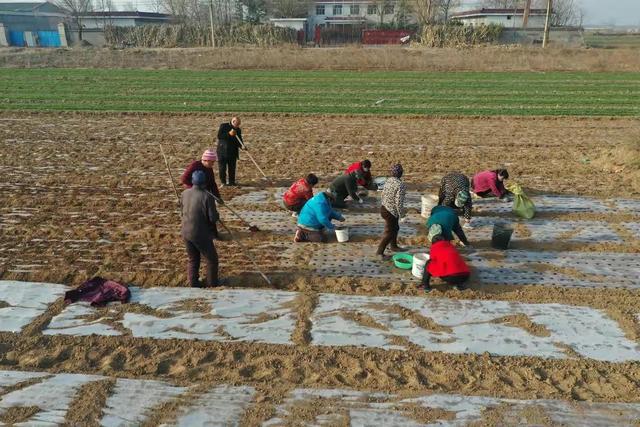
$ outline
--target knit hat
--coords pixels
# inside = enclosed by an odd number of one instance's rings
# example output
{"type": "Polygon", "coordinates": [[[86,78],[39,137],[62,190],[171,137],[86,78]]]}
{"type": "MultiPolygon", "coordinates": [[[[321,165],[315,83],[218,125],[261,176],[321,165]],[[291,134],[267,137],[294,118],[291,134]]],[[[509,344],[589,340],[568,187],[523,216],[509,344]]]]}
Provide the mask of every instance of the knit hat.
{"type": "Polygon", "coordinates": [[[195,186],[203,186],[206,182],[206,174],[201,170],[197,170],[192,173],[191,180],[192,178],[192,184],[195,186]]]}
{"type": "Polygon", "coordinates": [[[428,231],[428,242],[432,242],[434,238],[440,235],[442,235],[442,228],[440,224],[435,224],[431,225],[428,231]]]}
{"type": "Polygon", "coordinates": [[[392,166],[391,170],[391,174],[393,177],[400,178],[403,174],[403,168],[401,164],[399,163],[392,166]]]}
{"type": "Polygon", "coordinates": [[[455,199],[455,205],[459,208],[463,207],[467,202],[469,200],[470,196],[469,192],[467,190],[463,190],[458,192],[455,199]]]}
{"type": "Polygon", "coordinates": [[[201,160],[204,161],[216,161],[217,159],[217,155],[215,151],[208,149],[202,154],[202,156],[201,160]]]}

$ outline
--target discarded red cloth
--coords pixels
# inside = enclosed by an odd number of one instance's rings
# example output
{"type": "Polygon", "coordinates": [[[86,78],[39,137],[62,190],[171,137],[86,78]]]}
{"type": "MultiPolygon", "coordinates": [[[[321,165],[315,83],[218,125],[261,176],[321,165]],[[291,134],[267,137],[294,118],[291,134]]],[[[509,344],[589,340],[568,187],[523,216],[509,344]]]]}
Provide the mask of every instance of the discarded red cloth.
{"type": "Polygon", "coordinates": [[[101,306],[113,301],[119,301],[123,303],[128,302],[131,296],[130,290],[125,286],[117,282],[99,277],[94,277],[81,285],[76,289],[66,292],[64,300],[67,304],[80,301],[90,302],[92,306],[101,306]]]}

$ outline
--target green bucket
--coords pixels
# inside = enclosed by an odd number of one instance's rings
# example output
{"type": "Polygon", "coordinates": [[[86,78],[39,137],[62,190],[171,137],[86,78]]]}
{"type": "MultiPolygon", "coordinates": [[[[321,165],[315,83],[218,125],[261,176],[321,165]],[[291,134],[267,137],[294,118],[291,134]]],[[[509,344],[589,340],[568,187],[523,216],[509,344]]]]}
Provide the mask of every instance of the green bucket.
{"type": "Polygon", "coordinates": [[[391,257],[394,263],[397,268],[402,269],[408,270],[412,268],[413,260],[413,255],[408,253],[396,253],[391,257]]]}

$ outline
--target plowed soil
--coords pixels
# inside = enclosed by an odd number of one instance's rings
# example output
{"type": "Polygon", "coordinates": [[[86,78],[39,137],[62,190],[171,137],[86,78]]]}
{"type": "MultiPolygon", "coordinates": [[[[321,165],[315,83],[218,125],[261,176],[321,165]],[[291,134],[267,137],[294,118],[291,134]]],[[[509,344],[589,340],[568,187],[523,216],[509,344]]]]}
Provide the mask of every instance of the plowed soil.
{"type": "MultiPolygon", "coordinates": [[[[0,278],[78,284],[95,274],[140,286],[185,286],[185,253],[179,234],[180,219],[175,196],[158,145],[166,151],[176,185],[183,168],[213,144],[213,134],[226,115],[27,114],[7,112],[0,115],[0,278]]],[[[298,322],[293,347],[260,344],[163,341],[125,337],[82,337],[42,336],[39,332],[63,307],[59,302],[20,334],[0,334],[0,368],[99,373],[137,378],[167,378],[186,385],[193,381],[253,384],[271,404],[293,387],[336,387],[403,392],[432,391],[519,398],[554,398],[606,401],[640,401],[640,366],[636,363],[613,364],[583,359],[552,360],[540,358],[388,351],[347,347],[329,348],[309,346],[308,322],[298,322]]],[[[288,184],[311,171],[321,176],[323,187],[352,161],[371,158],[374,174],[385,174],[391,163],[402,162],[409,187],[433,191],[444,173],[455,169],[470,174],[482,169],[507,166],[513,179],[532,193],[639,198],[640,187],[623,185],[616,172],[606,172],[596,161],[604,149],[623,145],[640,135],[640,121],[632,119],[541,118],[454,118],[339,116],[249,115],[243,117],[243,133],[252,153],[271,180],[263,180],[244,155],[239,164],[239,187],[222,189],[223,199],[262,188],[288,184]]],[[[266,287],[247,260],[250,256],[273,279],[275,288],[303,291],[305,296],[296,302],[301,317],[313,310],[319,292],[380,295],[422,295],[410,285],[373,280],[313,277],[308,265],[314,244],[292,252],[292,237],[263,232],[252,234],[226,213],[223,217],[248,249],[244,254],[233,241],[216,242],[223,276],[229,278],[233,287],[266,287]]],[[[584,305],[606,310],[636,343],[640,338],[640,326],[635,316],[640,310],[639,291],[555,288],[538,286],[485,288],[474,283],[472,289],[461,292],[440,287],[432,295],[466,299],[492,299],[584,305]]],[[[622,221],[626,216],[571,214],[565,218],[622,221]]],[[[628,240],[609,251],[639,252],[640,241],[628,240]]],[[[563,244],[561,250],[604,250],[604,246],[563,244]]],[[[511,318],[504,321],[532,330],[529,319],[511,318]]],[[[409,243],[425,243],[420,235],[409,243]]]]}

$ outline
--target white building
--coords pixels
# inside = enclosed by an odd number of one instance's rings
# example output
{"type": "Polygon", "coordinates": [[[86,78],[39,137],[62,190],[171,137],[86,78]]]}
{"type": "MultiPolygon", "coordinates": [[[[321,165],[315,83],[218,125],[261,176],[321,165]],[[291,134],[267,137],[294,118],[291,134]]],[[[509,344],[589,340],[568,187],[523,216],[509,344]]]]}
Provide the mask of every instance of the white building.
{"type": "MultiPolygon", "coordinates": [[[[463,24],[472,26],[496,24],[508,28],[523,28],[523,23],[524,9],[494,9],[484,8],[481,9],[459,12],[452,14],[450,19],[462,22],[463,24]]],[[[546,13],[546,9],[531,9],[529,15],[527,28],[543,28],[545,23],[546,13]]]]}
{"type": "Polygon", "coordinates": [[[347,1],[327,1],[319,0],[311,3],[308,15],[309,28],[312,29],[319,25],[324,28],[358,27],[362,27],[366,24],[372,25],[380,22],[380,12],[382,13],[384,23],[391,23],[396,12],[395,2],[390,2],[385,6],[383,11],[380,11],[376,3],[371,1],[359,1],[355,0],[347,1]]]}

